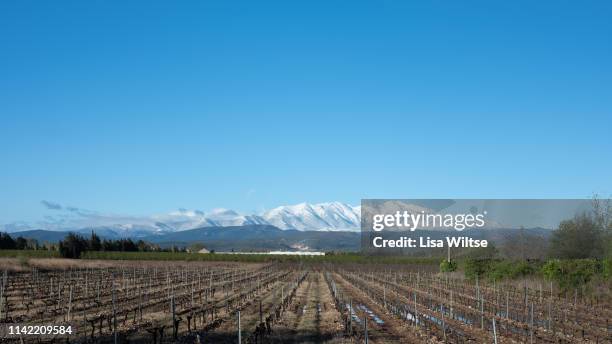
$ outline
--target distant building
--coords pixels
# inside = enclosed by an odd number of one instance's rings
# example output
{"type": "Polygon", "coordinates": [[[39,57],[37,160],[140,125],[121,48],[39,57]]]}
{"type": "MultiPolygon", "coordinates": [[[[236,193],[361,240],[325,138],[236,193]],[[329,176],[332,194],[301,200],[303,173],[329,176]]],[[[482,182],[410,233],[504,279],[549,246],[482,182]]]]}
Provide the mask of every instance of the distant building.
{"type": "Polygon", "coordinates": [[[304,251],[280,251],[258,252],[235,252],[216,252],[219,254],[223,254],[246,255],[289,255],[310,256],[324,256],[326,252],[304,251]]]}
{"type": "Polygon", "coordinates": [[[294,255],[313,256],[324,256],[325,254],[324,252],[320,252],[302,251],[270,251],[272,252],[268,252],[268,254],[275,255],[294,255]]]}
{"type": "Polygon", "coordinates": [[[208,249],[204,248],[203,248],[199,250],[198,253],[205,254],[207,254],[211,252],[208,249]]]}

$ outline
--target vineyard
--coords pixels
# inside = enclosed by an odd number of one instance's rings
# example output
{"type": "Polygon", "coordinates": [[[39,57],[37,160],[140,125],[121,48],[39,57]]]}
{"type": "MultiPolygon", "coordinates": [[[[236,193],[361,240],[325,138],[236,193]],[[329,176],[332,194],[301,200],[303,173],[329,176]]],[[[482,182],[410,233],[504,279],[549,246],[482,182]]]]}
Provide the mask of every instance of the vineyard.
{"type": "Polygon", "coordinates": [[[75,330],[71,335],[39,336],[17,334],[0,340],[9,343],[324,343],[611,343],[612,308],[608,302],[578,296],[561,296],[552,284],[533,287],[465,280],[438,273],[429,265],[395,265],[308,263],[161,262],[125,261],[114,265],[102,267],[89,266],[21,271],[4,271],[0,281],[0,322],[4,327],[8,324],[47,325],[70,324],[75,330]]]}

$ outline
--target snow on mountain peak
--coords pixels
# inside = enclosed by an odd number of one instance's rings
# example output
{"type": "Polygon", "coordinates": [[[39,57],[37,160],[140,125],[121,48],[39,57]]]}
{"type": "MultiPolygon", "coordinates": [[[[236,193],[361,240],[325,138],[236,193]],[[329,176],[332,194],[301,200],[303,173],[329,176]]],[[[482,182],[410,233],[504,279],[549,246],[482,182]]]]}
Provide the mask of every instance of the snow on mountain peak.
{"type": "Polygon", "coordinates": [[[262,214],[262,217],[271,224],[282,229],[313,230],[357,230],[360,225],[360,213],[355,210],[359,207],[355,207],[339,202],[328,202],[315,204],[302,203],[295,205],[277,207],[262,214]]]}
{"type": "Polygon", "coordinates": [[[121,216],[109,214],[89,213],[70,214],[71,218],[60,223],[42,222],[35,224],[16,223],[0,225],[0,230],[15,232],[32,229],[65,230],[63,231],[92,229],[108,231],[133,235],[147,233],[159,233],[192,229],[202,227],[218,227],[252,225],[272,225],[281,229],[338,231],[339,230],[359,230],[360,224],[360,206],[355,207],[341,202],[327,202],[318,204],[302,203],[284,206],[280,206],[260,214],[243,215],[233,210],[220,208],[205,212],[198,210],[179,209],[168,213],[149,216],[121,216]]]}
{"type": "Polygon", "coordinates": [[[222,208],[214,209],[207,213],[184,210],[172,213],[163,223],[174,226],[180,223],[180,229],[213,226],[265,225],[272,225],[282,229],[311,230],[358,230],[360,225],[360,206],[355,207],[341,202],[328,202],[313,204],[303,202],[298,204],[281,206],[272,209],[261,214],[244,215],[232,210],[222,208]]]}

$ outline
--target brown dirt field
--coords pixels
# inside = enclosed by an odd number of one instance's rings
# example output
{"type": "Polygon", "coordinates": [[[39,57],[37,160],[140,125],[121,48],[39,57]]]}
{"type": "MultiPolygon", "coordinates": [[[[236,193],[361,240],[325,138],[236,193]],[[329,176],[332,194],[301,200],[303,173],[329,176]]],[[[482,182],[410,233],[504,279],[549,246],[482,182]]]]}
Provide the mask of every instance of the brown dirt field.
{"type": "Polygon", "coordinates": [[[301,285],[297,292],[293,304],[286,310],[282,324],[279,324],[274,336],[270,337],[271,343],[282,343],[286,342],[286,338],[293,338],[294,342],[305,343],[336,343],[341,341],[342,326],[339,312],[335,308],[332,296],[321,272],[312,272],[309,276],[307,281],[301,285]]]}

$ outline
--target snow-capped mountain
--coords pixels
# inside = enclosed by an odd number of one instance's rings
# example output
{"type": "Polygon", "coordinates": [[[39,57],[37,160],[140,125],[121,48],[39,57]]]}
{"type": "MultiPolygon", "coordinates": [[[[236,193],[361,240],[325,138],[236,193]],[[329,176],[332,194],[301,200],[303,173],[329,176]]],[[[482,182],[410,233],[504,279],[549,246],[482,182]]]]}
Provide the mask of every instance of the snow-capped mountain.
{"type": "Polygon", "coordinates": [[[226,209],[214,209],[211,213],[207,214],[205,218],[214,226],[219,226],[223,227],[230,226],[257,225],[264,225],[269,223],[261,217],[257,215],[242,215],[232,210],[226,209]]]}
{"type": "Polygon", "coordinates": [[[215,209],[207,213],[196,210],[187,210],[183,209],[156,217],[155,226],[165,229],[171,228],[176,231],[204,227],[220,227],[250,225],[272,225],[281,229],[312,230],[358,230],[360,225],[360,206],[355,207],[339,202],[328,202],[315,204],[302,203],[295,205],[281,206],[260,214],[244,215],[230,209],[215,209]]]}
{"type": "Polygon", "coordinates": [[[339,202],[330,202],[315,204],[302,203],[295,205],[281,206],[260,214],[245,215],[229,209],[215,209],[209,212],[194,210],[181,209],[164,214],[140,217],[97,213],[92,211],[72,210],[60,213],[54,217],[48,215],[43,222],[27,223],[22,222],[0,225],[0,231],[15,232],[37,229],[86,232],[93,230],[113,236],[122,237],[142,237],[152,234],[162,234],[204,227],[219,227],[257,225],[272,225],[282,229],[294,229],[302,231],[358,231],[360,226],[360,206],[355,207],[339,202]]]}
{"type": "Polygon", "coordinates": [[[282,229],[313,230],[354,230],[359,228],[360,224],[360,207],[355,207],[339,202],[313,204],[303,203],[297,205],[287,206],[280,206],[264,213],[262,216],[268,223],[282,229]]]}
{"type": "Polygon", "coordinates": [[[257,215],[242,215],[233,210],[219,208],[207,213],[197,210],[187,210],[183,209],[159,216],[156,216],[156,221],[155,225],[159,227],[168,227],[174,230],[184,230],[202,227],[217,227],[268,224],[266,220],[257,215]]]}

